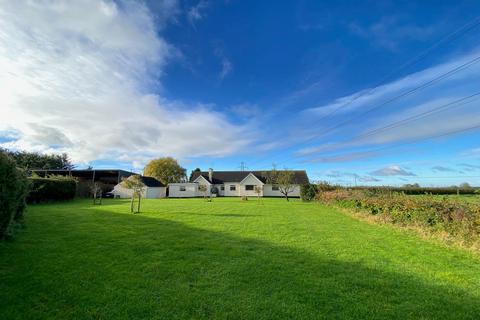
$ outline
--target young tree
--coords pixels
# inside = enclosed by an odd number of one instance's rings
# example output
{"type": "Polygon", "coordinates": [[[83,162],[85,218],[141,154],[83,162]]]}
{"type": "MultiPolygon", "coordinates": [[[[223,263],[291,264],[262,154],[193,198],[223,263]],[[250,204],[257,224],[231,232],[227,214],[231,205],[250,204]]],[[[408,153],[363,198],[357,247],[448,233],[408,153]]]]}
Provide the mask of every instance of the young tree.
{"type": "Polygon", "coordinates": [[[279,186],[279,190],[285,197],[287,201],[289,201],[288,194],[289,194],[294,191],[295,186],[294,183],[294,172],[286,169],[279,172],[281,173],[278,176],[277,185],[279,186]]]}
{"type": "Polygon", "coordinates": [[[90,190],[93,197],[93,203],[94,205],[98,204],[101,205],[102,203],[102,189],[99,183],[98,182],[94,182],[90,184],[90,190]]]}
{"type": "Polygon", "coordinates": [[[179,182],[186,180],[186,169],[182,167],[178,164],[177,160],[171,157],[162,158],[151,160],[146,166],[144,171],[144,175],[156,178],[164,184],[167,185],[170,183],[174,183],[179,182]]]}
{"type": "Polygon", "coordinates": [[[200,184],[198,188],[199,191],[203,193],[204,197],[205,200],[207,197],[207,193],[208,189],[206,185],[204,185],[200,184]]]}
{"type": "Polygon", "coordinates": [[[132,175],[122,181],[122,185],[124,188],[132,190],[130,212],[134,213],[138,213],[140,212],[141,200],[141,194],[143,190],[145,187],[145,185],[142,180],[141,176],[137,175],[132,175]],[[137,210],[138,211],[134,212],[134,205],[135,197],[138,197],[138,201],[137,210]]]}
{"type": "Polygon", "coordinates": [[[260,201],[260,196],[262,192],[263,188],[260,186],[255,186],[254,189],[254,191],[257,195],[257,200],[260,201]]]}
{"type": "Polygon", "coordinates": [[[264,173],[268,183],[273,185],[277,185],[279,189],[280,193],[284,195],[287,201],[289,201],[288,194],[294,191],[295,186],[294,181],[294,172],[290,170],[286,169],[278,171],[274,166],[273,169],[269,171],[264,173]]]}

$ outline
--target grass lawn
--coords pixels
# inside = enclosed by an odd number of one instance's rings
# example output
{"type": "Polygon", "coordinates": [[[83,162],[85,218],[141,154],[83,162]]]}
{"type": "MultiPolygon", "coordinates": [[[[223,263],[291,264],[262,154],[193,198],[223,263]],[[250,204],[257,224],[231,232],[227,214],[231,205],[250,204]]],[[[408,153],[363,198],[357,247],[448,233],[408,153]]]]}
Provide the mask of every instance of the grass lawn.
{"type": "Polygon", "coordinates": [[[106,200],[102,206],[93,206],[87,201],[30,206],[28,210],[25,227],[14,241],[0,243],[0,319],[300,319],[478,319],[480,314],[480,256],[422,239],[413,234],[387,225],[372,225],[318,204],[293,201],[288,203],[282,199],[264,199],[263,204],[253,200],[243,202],[236,198],[221,198],[209,203],[199,199],[145,200],[142,214],[130,215],[128,200],[106,200]]]}

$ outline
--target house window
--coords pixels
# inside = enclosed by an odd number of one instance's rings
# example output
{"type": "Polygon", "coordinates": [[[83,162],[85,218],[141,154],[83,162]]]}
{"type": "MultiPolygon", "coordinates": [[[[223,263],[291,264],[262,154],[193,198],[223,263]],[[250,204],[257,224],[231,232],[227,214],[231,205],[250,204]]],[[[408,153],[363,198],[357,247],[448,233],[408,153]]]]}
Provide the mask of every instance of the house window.
{"type": "Polygon", "coordinates": [[[279,186],[277,185],[272,185],[272,191],[279,191],[279,186]]]}
{"type": "Polygon", "coordinates": [[[235,191],[236,190],[236,186],[234,185],[230,185],[230,191],[235,191]]]}
{"type": "Polygon", "coordinates": [[[184,186],[180,186],[180,189],[178,190],[182,191],[186,191],[186,187],[184,186]]]}
{"type": "Polygon", "coordinates": [[[221,189],[223,192],[225,189],[225,188],[222,184],[221,189]]]}
{"type": "Polygon", "coordinates": [[[254,185],[246,185],[245,188],[246,191],[253,191],[254,189],[254,185]]]}

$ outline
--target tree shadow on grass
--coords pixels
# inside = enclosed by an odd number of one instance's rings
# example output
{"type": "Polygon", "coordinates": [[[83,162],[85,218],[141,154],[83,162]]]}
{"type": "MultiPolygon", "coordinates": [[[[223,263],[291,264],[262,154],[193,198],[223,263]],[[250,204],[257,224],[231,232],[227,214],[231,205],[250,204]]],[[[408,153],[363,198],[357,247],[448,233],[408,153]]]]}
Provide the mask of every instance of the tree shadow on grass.
{"type": "Polygon", "coordinates": [[[480,313],[478,297],[458,288],[428,283],[414,275],[394,272],[388,272],[362,265],[319,256],[266,242],[193,228],[181,223],[138,215],[110,214],[103,213],[82,219],[82,223],[70,224],[68,232],[50,232],[49,246],[32,244],[30,258],[21,258],[15,254],[7,255],[12,273],[2,287],[9,295],[0,294],[4,302],[0,312],[11,317],[39,319],[49,317],[67,319],[113,318],[118,319],[147,318],[180,319],[333,319],[475,319],[480,313]]]}

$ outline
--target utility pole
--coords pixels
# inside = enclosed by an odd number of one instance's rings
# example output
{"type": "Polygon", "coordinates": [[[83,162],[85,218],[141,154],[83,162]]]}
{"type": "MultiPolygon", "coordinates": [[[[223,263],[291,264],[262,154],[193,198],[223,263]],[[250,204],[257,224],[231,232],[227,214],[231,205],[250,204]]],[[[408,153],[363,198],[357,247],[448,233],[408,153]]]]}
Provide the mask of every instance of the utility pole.
{"type": "Polygon", "coordinates": [[[247,169],[245,162],[241,161],[243,162],[241,162],[239,167],[242,172],[246,170],[244,169],[247,169]]]}

